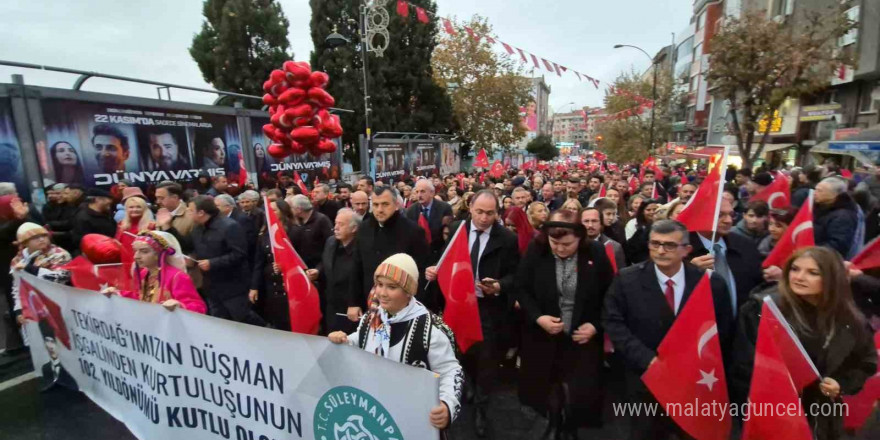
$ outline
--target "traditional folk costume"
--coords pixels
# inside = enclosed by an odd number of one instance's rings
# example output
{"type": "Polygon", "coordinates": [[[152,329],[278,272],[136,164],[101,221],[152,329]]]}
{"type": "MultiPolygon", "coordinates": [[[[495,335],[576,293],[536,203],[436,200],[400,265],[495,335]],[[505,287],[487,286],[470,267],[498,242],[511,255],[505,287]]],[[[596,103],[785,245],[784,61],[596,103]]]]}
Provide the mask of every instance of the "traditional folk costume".
{"type": "MultiPolygon", "coordinates": [[[[28,251],[26,244],[30,239],[43,235],[50,236],[49,232],[43,227],[34,223],[25,222],[17,230],[17,241],[21,247],[18,253],[12,260],[10,264],[10,272],[14,271],[14,267],[20,263],[24,263],[24,271],[45,280],[61,284],[70,284],[70,273],[60,267],[72,260],[70,254],[62,248],[50,243],[46,250],[32,253],[28,251]]],[[[14,306],[13,310],[16,317],[21,314],[22,308],[18,283],[13,283],[12,290],[14,301],[14,306]]]]}
{"type": "MultiPolygon", "coordinates": [[[[391,360],[431,371],[439,376],[439,398],[449,409],[450,423],[455,420],[460,411],[464,373],[456,357],[455,341],[452,332],[439,316],[433,314],[419,301],[411,296],[409,304],[393,316],[380,307],[373,308],[361,318],[357,331],[348,336],[349,344],[391,360]]],[[[385,277],[400,285],[408,293],[414,297],[418,284],[418,271],[415,261],[406,254],[396,254],[386,259],[376,270],[373,278],[385,277]]]]}
{"type": "Polygon", "coordinates": [[[120,296],[156,304],[161,304],[170,299],[175,299],[181,303],[181,307],[189,311],[202,314],[206,313],[206,306],[186,272],[179,244],[172,234],[156,231],[141,231],[133,241],[147,243],[159,256],[159,267],[155,269],[138,268],[135,272],[135,279],[139,291],[119,291],[120,296]]]}

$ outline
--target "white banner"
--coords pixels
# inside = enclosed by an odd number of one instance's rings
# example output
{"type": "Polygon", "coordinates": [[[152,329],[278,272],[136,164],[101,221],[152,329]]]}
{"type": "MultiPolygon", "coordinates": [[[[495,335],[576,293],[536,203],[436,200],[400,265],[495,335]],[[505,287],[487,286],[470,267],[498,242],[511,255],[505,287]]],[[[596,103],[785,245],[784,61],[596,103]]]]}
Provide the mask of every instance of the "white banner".
{"type": "Polygon", "coordinates": [[[438,439],[440,433],[429,424],[429,410],[438,404],[438,381],[432,372],[389,361],[353,347],[332,345],[326,338],[265,329],[180,310],[169,312],[162,307],[117,296],[107,298],[95,292],[50,283],[24,273],[21,280],[32,287],[32,293],[22,284],[22,300],[29,303],[44,325],[31,321],[27,325],[37,374],[51,375],[57,384],[77,388],[127,427],[138,439],[211,439],[259,440],[300,438],[321,440],[438,439]],[[54,350],[61,365],[48,356],[54,350]]]}

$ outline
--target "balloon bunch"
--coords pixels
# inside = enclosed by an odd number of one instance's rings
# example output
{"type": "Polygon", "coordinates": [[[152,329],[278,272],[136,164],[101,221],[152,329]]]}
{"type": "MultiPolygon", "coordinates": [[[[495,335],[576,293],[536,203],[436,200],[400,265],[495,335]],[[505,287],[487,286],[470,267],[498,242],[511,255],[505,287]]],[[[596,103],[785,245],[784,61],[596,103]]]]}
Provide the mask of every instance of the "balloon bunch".
{"type": "Polygon", "coordinates": [[[338,116],[329,114],[328,109],[336,103],[334,99],[325,89],[330,77],[326,73],[312,70],[307,62],[285,61],[281,69],[272,70],[269,78],[263,85],[264,92],[263,103],[268,105],[271,123],[263,126],[263,133],[274,142],[266,151],[273,157],[280,160],[292,154],[301,154],[308,152],[315,156],[336,151],[336,143],[331,140],[340,137],[343,132],[338,116]]]}

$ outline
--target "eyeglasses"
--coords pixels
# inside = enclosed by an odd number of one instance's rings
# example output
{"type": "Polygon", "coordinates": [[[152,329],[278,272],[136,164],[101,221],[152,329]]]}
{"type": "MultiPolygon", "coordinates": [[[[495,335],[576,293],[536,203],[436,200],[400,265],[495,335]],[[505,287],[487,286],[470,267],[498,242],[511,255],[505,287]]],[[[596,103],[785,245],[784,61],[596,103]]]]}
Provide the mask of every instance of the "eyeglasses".
{"type": "Polygon", "coordinates": [[[687,245],[674,242],[663,242],[652,240],[648,241],[648,247],[651,249],[656,250],[663,246],[664,251],[671,252],[676,250],[680,247],[686,246],[687,245]]]}

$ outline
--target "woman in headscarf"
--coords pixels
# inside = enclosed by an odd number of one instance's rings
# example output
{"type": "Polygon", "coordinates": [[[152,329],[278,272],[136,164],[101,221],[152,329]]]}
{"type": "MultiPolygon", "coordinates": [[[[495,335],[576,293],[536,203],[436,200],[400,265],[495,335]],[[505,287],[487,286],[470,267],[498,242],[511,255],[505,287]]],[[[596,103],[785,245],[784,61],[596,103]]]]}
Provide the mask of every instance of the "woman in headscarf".
{"type": "Polygon", "coordinates": [[[512,206],[507,213],[504,221],[507,228],[517,234],[520,254],[524,255],[531,241],[538,233],[532,226],[526,213],[519,206],[512,206]]]}
{"type": "Polygon", "coordinates": [[[135,267],[134,278],[137,291],[118,290],[114,287],[105,288],[101,293],[109,296],[115,293],[124,297],[160,305],[173,312],[179,306],[189,311],[202,314],[206,313],[206,306],[186,272],[183,255],[179,244],[174,236],[167,232],[146,230],[140,232],[133,242],[135,267]]]}
{"type": "MultiPolygon", "coordinates": [[[[70,273],[61,267],[70,262],[72,258],[67,251],[52,243],[49,232],[42,226],[29,222],[24,222],[17,230],[16,239],[20,250],[10,263],[11,272],[24,271],[42,279],[62,284],[68,284],[70,280],[70,273]]],[[[21,315],[22,306],[20,300],[19,283],[12,283],[12,291],[14,302],[13,311],[19,324],[24,324],[21,315]]]]}
{"type": "Polygon", "coordinates": [[[357,331],[349,335],[339,331],[331,333],[327,336],[333,343],[340,344],[346,343],[390,360],[429,370],[439,376],[439,397],[441,402],[430,411],[429,422],[438,429],[445,429],[459,415],[464,371],[456,358],[456,345],[451,331],[441,318],[428,311],[415,297],[418,288],[419,274],[418,268],[413,258],[406,254],[394,254],[379,265],[374,274],[373,300],[379,304],[361,317],[357,331]]]}
{"type": "Polygon", "coordinates": [[[599,427],[601,423],[604,391],[603,382],[603,330],[600,322],[605,293],[612,282],[613,271],[603,246],[587,238],[584,226],[578,222],[578,214],[565,210],[558,210],[551,215],[521,261],[516,281],[518,301],[526,317],[522,335],[519,395],[521,402],[548,416],[549,425],[542,439],[576,438],[577,429],[582,426],[599,427]]]}
{"type": "Polygon", "coordinates": [[[778,291],[768,296],[754,296],[740,308],[737,330],[732,350],[733,358],[731,373],[731,394],[735,402],[745,402],[749,394],[762,308],[765,300],[774,302],[821,377],[801,389],[802,408],[822,408],[821,415],[819,411],[809,411],[806,417],[814,439],[827,440],[845,438],[843,418],[845,414],[842,396],[852,396],[860,391],[868,378],[876,373],[878,360],[871,329],[863,314],[857,309],[853,299],[851,285],[843,259],[833,250],[823,247],[806,247],[796,251],[784,265],[778,291]]]}

